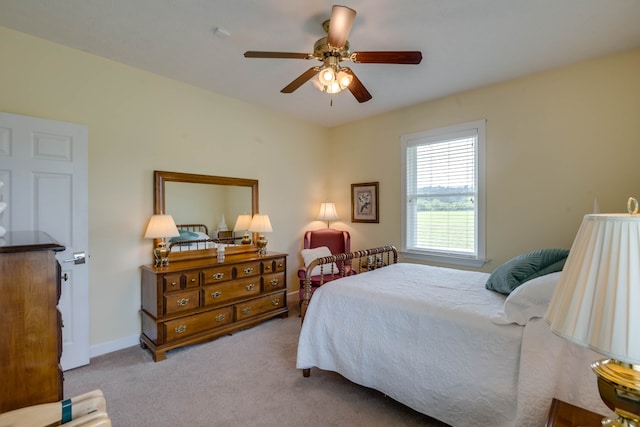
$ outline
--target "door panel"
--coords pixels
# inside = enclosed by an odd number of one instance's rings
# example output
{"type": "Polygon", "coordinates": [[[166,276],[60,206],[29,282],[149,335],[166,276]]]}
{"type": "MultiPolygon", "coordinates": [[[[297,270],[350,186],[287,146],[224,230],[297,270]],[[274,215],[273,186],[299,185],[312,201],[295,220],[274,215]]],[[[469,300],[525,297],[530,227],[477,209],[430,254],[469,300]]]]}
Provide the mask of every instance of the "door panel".
{"type": "Polygon", "coordinates": [[[61,363],[64,370],[84,365],[89,363],[89,342],[88,259],[80,264],[65,261],[73,258],[74,252],[87,252],[88,245],[88,131],[86,126],[63,122],[5,113],[0,113],[0,180],[6,184],[0,191],[0,197],[9,205],[0,217],[0,225],[9,230],[40,230],[46,232],[66,247],[64,252],[58,253],[57,258],[62,268],[62,277],[68,277],[62,283],[62,293],[59,303],[63,325],[63,350],[61,363]]]}

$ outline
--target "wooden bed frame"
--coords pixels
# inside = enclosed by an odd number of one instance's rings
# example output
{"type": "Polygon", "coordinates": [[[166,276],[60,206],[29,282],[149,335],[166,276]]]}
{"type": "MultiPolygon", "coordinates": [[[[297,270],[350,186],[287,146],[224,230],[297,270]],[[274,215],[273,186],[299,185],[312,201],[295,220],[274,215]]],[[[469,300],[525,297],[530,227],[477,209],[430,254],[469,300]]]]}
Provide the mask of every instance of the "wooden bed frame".
{"type": "Polygon", "coordinates": [[[347,253],[342,253],[326,257],[317,258],[307,266],[305,277],[303,284],[303,301],[301,307],[301,316],[303,322],[312,294],[312,278],[311,274],[316,266],[320,266],[320,281],[319,286],[323,285],[327,276],[332,280],[345,276],[345,266],[350,264],[351,268],[350,274],[356,274],[365,271],[374,270],[398,262],[398,254],[395,246],[386,246],[347,253]],[[324,265],[335,263],[338,267],[339,272],[332,268],[328,272],[324,272],[324,265]]]}

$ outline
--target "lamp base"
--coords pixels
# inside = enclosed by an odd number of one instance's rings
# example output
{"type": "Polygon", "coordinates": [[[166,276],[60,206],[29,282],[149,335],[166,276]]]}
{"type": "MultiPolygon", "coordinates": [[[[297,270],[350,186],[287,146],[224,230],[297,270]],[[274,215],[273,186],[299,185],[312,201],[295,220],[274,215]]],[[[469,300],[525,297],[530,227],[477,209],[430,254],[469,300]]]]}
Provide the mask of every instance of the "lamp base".
{"type": "Polygon", "coordinates": [[[248,233],[245,233],[242,238],[241,243],[242,244],[250,244],[252,242],[251,237],[248,233]]]}
{"type": "Polygon", "coordinates": [[[640,427],[640,365],[636,365],[623,362],[612,359],[603,359],[590,365],[597,376],[598,389],[603,402],[618,415],[618,419],[603,420],[602,426],[619,427],[640,427]]]}
{"type": "Polygon", "coordinates": [[[159,267],[168,266],[169,264],[168,253],[169,255],[170,251],[166,246],[166,242],[162,241],[158,243],[158,246],[154,249],[155,263],[155,267],[159,267]]]}
{"type": "Polygon", "coordinates": [[[258,254],[261,255],[266,255],[267,252],[266,247],[268,243],[268,241],[263,234],[260,234],[257,240],[256,241],[256,245],[258,248],[258,254]]]}

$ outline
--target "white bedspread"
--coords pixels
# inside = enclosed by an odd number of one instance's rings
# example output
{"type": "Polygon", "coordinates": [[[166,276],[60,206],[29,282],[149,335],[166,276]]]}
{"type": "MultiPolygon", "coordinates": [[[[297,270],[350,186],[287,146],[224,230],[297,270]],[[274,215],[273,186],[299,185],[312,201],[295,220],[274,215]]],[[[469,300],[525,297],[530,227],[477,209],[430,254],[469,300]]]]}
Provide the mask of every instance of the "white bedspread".
{"type": "Polygon", "coordinates": [[[314,367],[337,372],[354,382],[378,390],[416,410],[455,426],[514,426],[516,415],[517,385],[523,327],[515,325],[496,325],[489,319],[503,308],[504,296],[484,289],[488,273],[474,272],[402,263],[330,282],[316,290],[308,308],[299,339],[297,365],[300,369],[314,367]]]}
{"type": "Polygon", "coordinates": [[[525,326],[495,324],[490,320],[503,310],[504,296],[484,288],[489,274],[428,266],[402,263],[325,284],[314,293],[303,324],[299,341],[297,365],[299,369],[316,367],[337,372],[355,383],[378,390],[416,410],[454,426],[537,427],[544,425],[551,399],[555,397],[606,415],[611,414],[598,396],[595,374],[590,370],[590,363],[603,357],[590,350],[576,346],[553,334],[542,318],[531,319],[525,326]]]}

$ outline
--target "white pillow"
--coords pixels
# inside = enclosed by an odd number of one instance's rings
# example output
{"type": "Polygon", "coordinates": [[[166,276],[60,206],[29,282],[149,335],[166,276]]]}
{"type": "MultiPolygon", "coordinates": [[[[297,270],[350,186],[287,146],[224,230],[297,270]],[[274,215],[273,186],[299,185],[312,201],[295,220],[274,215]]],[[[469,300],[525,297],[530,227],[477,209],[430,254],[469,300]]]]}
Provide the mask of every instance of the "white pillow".
{"type": "MultiPolygon", "coordinates": [[[[303,249],[301,252],[306,267],[308,267],[315,259],[323,257],[332,256],[329,248],[325,246],[309,249],[303,249]]],[[[322,265],[322,273],[325,275],[335,274],[339,274],[339,269],[335,263],[328,263],[322,265]]],[[[311,276],[316,276],[321,274],[320,265],[316,265],[312,271],[311,276]]]]}
{"type": "Polygon", "coordinates": [[[506,324],[515,323],[519,325],[525,325],[530,319],[538,317],[543,317],[547,309],[561,273],[562,272],[555,272],[549,274],[537,277],[522,284],[509,294],[504,303],[504,311],[497,314],[492,320],[495,324],[506,324]]]}

